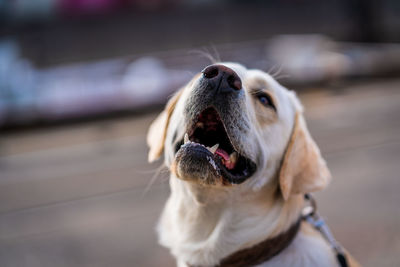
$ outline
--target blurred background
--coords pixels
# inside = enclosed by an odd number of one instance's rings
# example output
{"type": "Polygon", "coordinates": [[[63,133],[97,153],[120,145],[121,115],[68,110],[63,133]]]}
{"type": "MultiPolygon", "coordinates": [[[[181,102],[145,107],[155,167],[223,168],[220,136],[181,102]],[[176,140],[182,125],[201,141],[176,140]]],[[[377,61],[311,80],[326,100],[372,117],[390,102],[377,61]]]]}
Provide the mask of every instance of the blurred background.
{"type": "Polygon", "coordinates": [[[272,74],[284,85],[297,91],[304,105],[310,130],[328,163],[333,175],[331,185],[324,192],[316,194],[321,214],[325,216],[338,240],[365,266],[400,266],[400,165],[400,43],[400,2],[396,0],[269,0],[45,0],[1,0],[0,5],[0,266],[174,266],[174,261],[167,250],[158,246],[154,229],[159,215],[169,193],[167,173],[161,173],[150,187],[151,181],[161,163],[147,164],[146,130],[171,94],[211,62],[210,57],[226,61],[237,61],[251,68],[259,68],[272,74]]]}

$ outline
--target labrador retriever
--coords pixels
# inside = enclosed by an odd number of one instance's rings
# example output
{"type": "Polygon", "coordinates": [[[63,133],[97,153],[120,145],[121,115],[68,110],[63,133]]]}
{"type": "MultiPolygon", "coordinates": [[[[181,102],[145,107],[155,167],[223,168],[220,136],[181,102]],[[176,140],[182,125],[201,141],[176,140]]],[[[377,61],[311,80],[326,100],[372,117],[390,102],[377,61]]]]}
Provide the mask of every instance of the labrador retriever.
{"type": "MultiPolygon", "coordinates": [[[[170,182],[171,193],[163,211],[158,227],[159,242],[170,250],[180,266],[340,266],[330,245],[317,230],[301,218],[305,202],[304,195],[324,188],[330,180],[330,173],[316,144],[308,132],[303,115],[303,109],[295,93],[286,89],[264,71],[246,68],[240,64],[227,62],[208,66],[170,99],[165,108],[150,126],[147,138],[149,148],[148,161],[155,161],[164,153],[164,160],[171,173],[170,182]]],[[[356,262],[346,252],[347,264],[357,266],[356,262]]]]}

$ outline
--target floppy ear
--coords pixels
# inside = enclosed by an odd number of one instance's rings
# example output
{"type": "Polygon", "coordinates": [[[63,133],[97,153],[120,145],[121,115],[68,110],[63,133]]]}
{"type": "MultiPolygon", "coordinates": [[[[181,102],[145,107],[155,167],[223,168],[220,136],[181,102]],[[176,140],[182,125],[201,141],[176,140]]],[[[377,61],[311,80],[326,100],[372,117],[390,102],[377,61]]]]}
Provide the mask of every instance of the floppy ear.
{"type": "Polygon", "coordinates": [[[167,130],[169,124],[170,118],[178,100],[184,89],[181,89],[167,102],[166,107],[158,116],[152,123],[149,128],[147,135],[147,143],[150,149],[148,155],[148,162],[152,162],[158,159],[161,155],[163,151],[167,130]]]}
{"type": "Polygon", "coordinates": [[[299,112],[296,115],[294,128],[284,157],[279,176],[280,189],[285,200],[287,200],[291,194],[302,194],[323,189],[327,184],[331,177],[330,173],[323,158],[321,157],[319,149],[310,135],[307,129],[305,121],[303,117],[299,112]]]}

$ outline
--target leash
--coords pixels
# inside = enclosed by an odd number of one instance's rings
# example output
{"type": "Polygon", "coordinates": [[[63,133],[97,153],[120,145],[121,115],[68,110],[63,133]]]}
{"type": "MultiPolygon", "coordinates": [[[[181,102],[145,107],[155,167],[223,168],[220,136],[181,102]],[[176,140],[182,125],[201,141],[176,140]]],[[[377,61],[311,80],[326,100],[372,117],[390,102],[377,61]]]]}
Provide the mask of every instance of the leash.
{"type": "Polygon", "coordinates": [[[305,200],[310,204],[304,208],[302,212],[303,219],[312,225],[316,230],[320,232],[330,245],[333,250],[335,251],[337,260],[341,267],[348,267],[348,265],[346,257],[342,247],[336,240],[333,235],[326,223],[324,219],[317,213],[317,207],[315,199],[309,194],[305,194],[305,200]]]}

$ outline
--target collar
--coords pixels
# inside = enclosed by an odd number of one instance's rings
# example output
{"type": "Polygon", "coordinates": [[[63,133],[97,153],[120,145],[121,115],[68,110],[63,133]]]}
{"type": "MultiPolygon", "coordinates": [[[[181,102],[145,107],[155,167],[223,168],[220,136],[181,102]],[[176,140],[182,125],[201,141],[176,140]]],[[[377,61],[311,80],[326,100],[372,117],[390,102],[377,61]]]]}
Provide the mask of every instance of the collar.
{"type": "MultiPolygon", "coordinates": [[[[334,238],[331,232],[322,217],[319,216],[316,211],[317,208],[315,199],[309,194],[305,194],[305,200],[309,202],[309,205],[305,206],[302,213],[302,216],[286,231],[273,238],[268,239],[249,248],[240,250],[223,259],[217,267],[234,267],[253,266],[258,265],[269,260],[287,248],[294,239],[298,232],[302,221],[306,221],[312,225],[316,230],[320,232],[330,245],[335,252],[338,263],[342,267],[348,267],[347,259],[343,249],[339,243],[334,238]]],[[[201,267],[190,265],[188,264],[189,267],[201,267]]]]}
{"type": "Polygon", "coordinates": [[[273,257],[277,255],[287,247],[292,242],[299,230],[302,219],[300,217],[288,230],[284,232],[273,238],[268,239],[247,249],[240,250],[223,259],[217,267],[231,267],[248,266],[252,266],[257,265],[269,260],[273,257]]]}
{"type": "MultiPolygon", "coordinates": [[[[233,267],[254,266],[262,263],[272,258],[277,255],[287,247],[288,247],[295,237],[299,230],[302,219],[301,216],[288,230],[284,232],[273,238],[268,239],[249,248],[243,249],[236,252],[222,259],[219,265],[214,267],[233,267]]],[[[194,267],[198,267],[200,266],[189,265],[187,266],[194,267]]]]}

